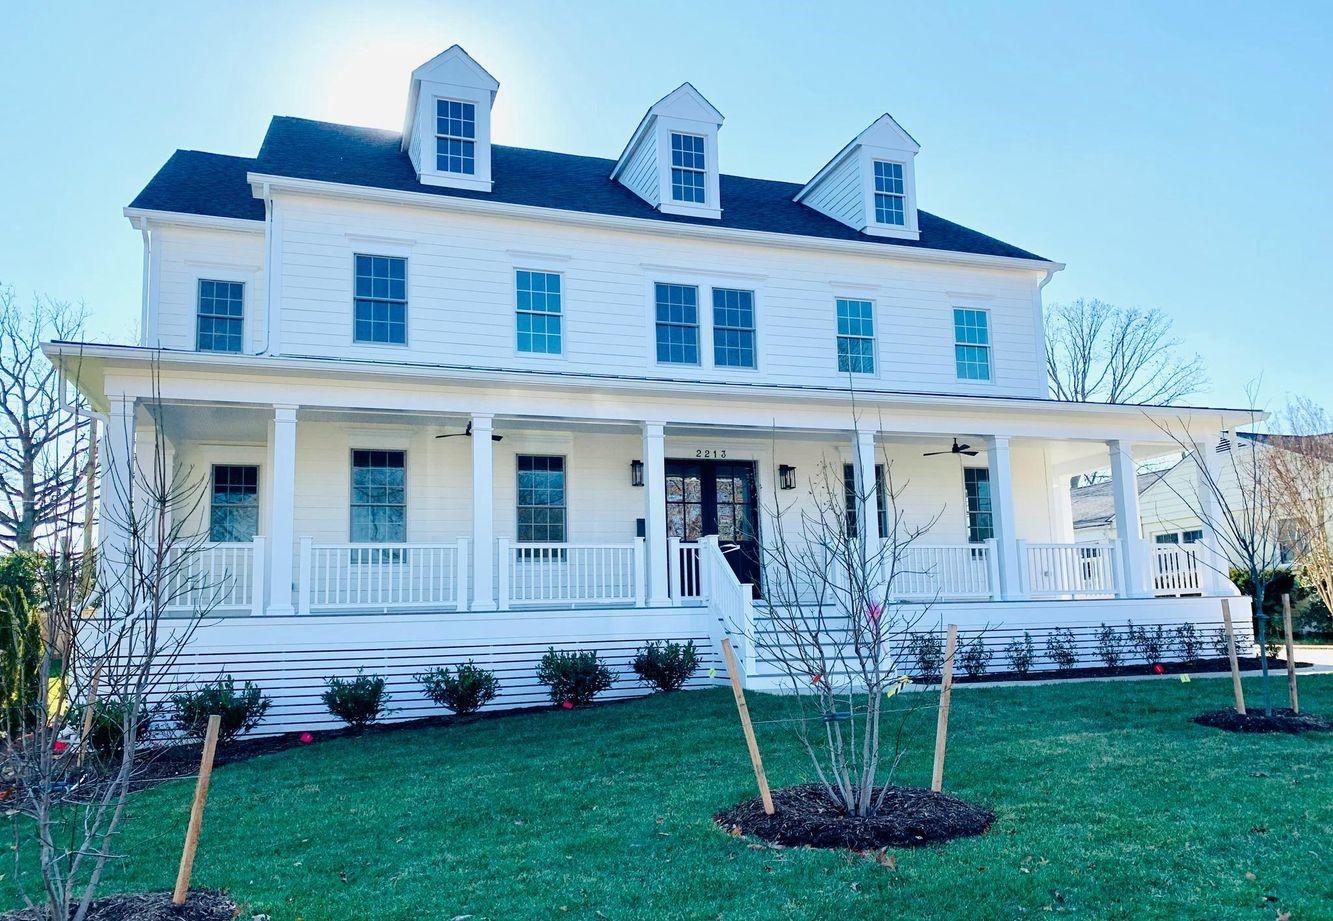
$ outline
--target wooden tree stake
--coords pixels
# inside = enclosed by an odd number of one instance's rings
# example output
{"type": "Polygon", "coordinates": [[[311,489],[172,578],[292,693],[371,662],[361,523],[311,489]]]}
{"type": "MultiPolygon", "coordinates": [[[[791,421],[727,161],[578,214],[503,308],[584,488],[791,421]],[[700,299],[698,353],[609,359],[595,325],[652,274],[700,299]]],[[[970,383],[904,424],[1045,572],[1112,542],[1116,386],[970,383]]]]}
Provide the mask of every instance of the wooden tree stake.
{"type": "Polygon", "coordinates": [[[78,750],[76,758],[76,767],[82,768],[85,760],[95,707],[97,702],[102,664],[100,662],[95,668],[91,678],[82,723],[78,750]]]}
{"type": "Polygon", "coordinates": [[[1243,716],[1247,714],[1244,699],[1232,620],[1230,610],[1229,599],[1222,599],[1223,619],[1226,633],[1229,659],[1233,680],[1233,686],[1237,713],[1243,716]]]}
{"type": "Polygon", "coordinates": [[[1290,595],[1284,593],[1282,597],[1285,637],[1285,650],[1290,702],[1293,714],[1299,714],[1299,699],[1297,686],[1296,667],[1294,652],[1292,618],[1290,595]]]}
{"type": "Polygon", "coordinates": [[[953,666],[957,643],[957,626],[951,623],[948,628],[945,656],[942,666],[941,693],[937,721],[937,728],[931,786],[932,791],[940,792],[942,787],[953,676],[953,666]]]}
{"type": "Polygon", "coordinates": [[[752,725],[742,686],[739,679],[739,671],[730,638],[724,638],[722,644],[731,685],[738,709],[749,753],[765,812],[768,816],[774,814],[775,810],[752,725]]]}
{"type": "Polygon", "coordinates": [[[208,721],[195,793],[190,815],[188,827],[172,900],[173,905],[180,906],[185,903],[200,835],[204,809],[207,797],[220,726],[220,715],[211,715],[208,721]]]}

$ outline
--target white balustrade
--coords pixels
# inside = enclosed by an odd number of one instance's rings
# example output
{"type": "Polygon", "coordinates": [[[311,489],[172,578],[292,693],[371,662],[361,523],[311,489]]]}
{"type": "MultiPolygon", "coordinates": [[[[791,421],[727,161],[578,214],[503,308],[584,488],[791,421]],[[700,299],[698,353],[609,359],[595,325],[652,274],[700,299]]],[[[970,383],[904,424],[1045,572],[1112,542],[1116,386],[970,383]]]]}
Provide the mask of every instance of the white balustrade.
{"type": "Polygon", "coordinates": [[[214,542],[175,549],[167,566],[166,609],[174,613],[188,612],[196,614],[258,612],[263,603],[264,538],[257,537],[251,542],[214,542]]]}
{"type": "Polygon", "coordinates": [[[384,610],[410,608],[443,608],[466,609],[467,540],[447,544],[403,543],[361,543],[315,544],[308,538],[301,540],[298,611],[302,613],[333,610],[384,610]]]}
{"type": "MultiPolygon", "coordinates": [[[[910,600],[941,598],[991,598],[998,590],[997,557],[993,540],[980,544],[948,545],[909,545],[901,550],[886,594],[890,597],[910,600]]],[[[886,547],[882,557],[883,565],[886,570],[893,564],[892,551],[886,547]]]]}
{"type": "Polygon", "coordinates": [[[1168,544],[1152,546],[1152,570],[1154,592],[1158,595],[1183,595],[1202,594],[1202,578],[1198,550],[1192,547],[1168,544]]]}
{"type": "Polygon", "coordinates": [[[515,605],[560,605],[582,603],[643,605],[645,600],[644,540],[640,538],[624,544],[513,543],[503,538],[497,541],[499,605],[502,610],[515,605]]]}
{"type": "Polygon", "coordinates": [[[1113,597],[1117,594],[1116,567],[1117,541],[1086,542],[1073,544],[1035,543],[1019,541],[1019,555],[1027,593],[1033,597],[1113,597]]]}
{"type": "Polygon", "coordinates": [[[753,674],[755,670],[754,617],[753,587],[747,583],[741,583],[718,544],[717,536],[704,536],[698,544],[682,545],[693,550],[692,558],[697,564],[698,582],[697,589],[700,595],[708,600],[710,609],[718,618],[724,631],[740,641],[740,659],[745,675],[753,674]]]}
{"type": "Polygon", "coordinates": [[[682,542],[679,538],[673,537],[668,540],[668,559],[670,596],[674,601],[700,599],[703,595],[700,568],[700,544],[682,542]]]}

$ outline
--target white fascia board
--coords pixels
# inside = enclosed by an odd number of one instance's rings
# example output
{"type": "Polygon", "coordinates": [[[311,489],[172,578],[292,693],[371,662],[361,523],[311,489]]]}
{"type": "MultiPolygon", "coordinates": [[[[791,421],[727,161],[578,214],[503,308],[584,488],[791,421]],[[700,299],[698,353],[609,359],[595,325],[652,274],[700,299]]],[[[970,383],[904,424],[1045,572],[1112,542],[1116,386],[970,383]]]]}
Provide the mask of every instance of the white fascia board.
{"type": "MultiPolygon", "coordinates": [[[[818,389],[774,385],[584,374],[545,374],[509,369],[381,362],[313,357],[281,357],[174,351],[135,346],[50,342],[41,344],[47,358],[65,371],[81,362],[95,363],[95,381],[110,371],[170,370],[241,374],[252,380],[258,375],[346,381],[350,371],[370,381],[469,385],[473,387],[538,387],[544,392],[619,394],[688,399],[704,398],[715,406],[730,401],[782,401],[784,405],[828,406],[837,411],[846,410],[847,392],[838,386],[818,389]]],[[[1198,421],[1206,432],[1260,421],[1267,415],[1257,410],[1197,407],[1155,407],[1124,404],[1078,403],[1018,397],[992,397],[979,400],[975,395],[861,391],[856,394],[859,406],[958,412],[982,417],[991,414],[1023,414],[1044,419],[1056,415],[1071,424],[1129,425],[1141,431],[1140,441],[1170,441],[1158,426],[1198,421]]],[[[1092,440],[1112,437],[1109,433],[1076,431],[1072,429],[1061,437],[1092,440]]]]}
{"type": "Polygon", "coordinates": [[[777,246],[807,251],[822,251],[911,261],[1021,270],[1044,274],[1062,270],[1066,265],[1054,261],[966,253],[922,248],[898,247],[882,244],[703,225],[678,223],[566,210],[425,193],[411,192],[254,173],[248,173],[247,178],[251,184],[267,184],[271,190],[370,202],[402,204],[447,211],[554,221],[571,224],[725,241],[777,246]]]}
{"type": "Polygon", "coordinates": [[[141,229],[149,224],[159,224],[263,234],[266,221],[242,219],[125,207],[122,212],[135,229],[141,229]]]}

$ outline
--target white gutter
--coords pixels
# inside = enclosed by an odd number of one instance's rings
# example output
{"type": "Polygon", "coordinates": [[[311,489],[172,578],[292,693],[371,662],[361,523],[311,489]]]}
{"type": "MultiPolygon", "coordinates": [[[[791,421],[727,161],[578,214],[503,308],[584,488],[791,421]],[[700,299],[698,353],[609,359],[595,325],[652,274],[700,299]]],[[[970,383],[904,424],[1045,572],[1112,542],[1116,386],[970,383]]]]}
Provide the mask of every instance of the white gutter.
{"type": "Polygon", "coordinates": [[[262,222],[257,220],[193,214],[158,210],[126,207],[121,211],[135,229],[141,229],[145,222],[150,222],[193,228],[201,228],[252,233],[259,233],[262,229],[262,222]]]}

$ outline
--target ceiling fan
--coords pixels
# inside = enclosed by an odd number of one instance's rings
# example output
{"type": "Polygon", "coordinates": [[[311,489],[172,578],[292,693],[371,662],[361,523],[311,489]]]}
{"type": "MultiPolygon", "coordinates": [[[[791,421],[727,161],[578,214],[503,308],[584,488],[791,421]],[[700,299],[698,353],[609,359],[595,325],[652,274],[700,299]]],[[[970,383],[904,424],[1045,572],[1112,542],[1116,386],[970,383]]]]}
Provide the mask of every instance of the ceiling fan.
{"type": "MultiPolygon", "coordinates": [[[[450,433],[435,435],[437,439],[462,436],[465,437],[472,437],[472,424],[469,420],[463,433],[450,433]]],[[[500,442],[504,436],[492,433],[491,440],[495,442],[500,442]]]]}
{"type": "Polygon", "coordinates": [[[923,452],[923,456],[928,457],[952,454],[973,457],[977,456],[979,452],[971,449],[970,444],[960,444],[955,437],[951,448],[946,451],[923,452]]]}

